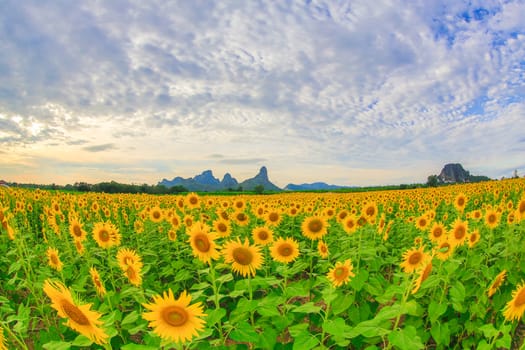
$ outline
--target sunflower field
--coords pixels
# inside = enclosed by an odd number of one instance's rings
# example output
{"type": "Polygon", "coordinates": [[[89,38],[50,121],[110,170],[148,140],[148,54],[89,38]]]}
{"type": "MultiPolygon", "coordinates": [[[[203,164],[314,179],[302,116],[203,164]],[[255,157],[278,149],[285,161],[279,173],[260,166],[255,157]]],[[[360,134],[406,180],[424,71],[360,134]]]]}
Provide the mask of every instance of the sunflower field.
{"type": "Polygon", "coordinates": [[[420,189],[353,193],[284,193],[261,195],[220,195],[189,193],[184,195],[120,195],[0,188],[0,349],[205,349],[209,348],[272,349],[524,349],[525,272],[525,179],[506,180],[420,189]]]}

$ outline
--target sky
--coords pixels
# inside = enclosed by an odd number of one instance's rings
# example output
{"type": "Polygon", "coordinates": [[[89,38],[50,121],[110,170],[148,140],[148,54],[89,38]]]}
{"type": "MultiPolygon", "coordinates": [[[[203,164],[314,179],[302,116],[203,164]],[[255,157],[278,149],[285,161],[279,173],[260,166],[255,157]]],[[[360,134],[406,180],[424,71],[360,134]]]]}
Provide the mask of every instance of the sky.
{"type": "Polygon", "coordinates": [[[263,165],[267,167],[270,180],[278,186],[322,181],[331,184],[356,186],[425,183],[429,175],[438,174],[446,163],[460,163],[472,174],[500,178],[525,173],[525,6],[525,1],[391,0],[321,1],[308,0],[136,1],[0,0],[0,179],[22,183],[57,184],[110,181],[155,184],[164,178],[192,177],[209,168],[219,180],[227,172],[240,181],[255,176],[263,165]]]}

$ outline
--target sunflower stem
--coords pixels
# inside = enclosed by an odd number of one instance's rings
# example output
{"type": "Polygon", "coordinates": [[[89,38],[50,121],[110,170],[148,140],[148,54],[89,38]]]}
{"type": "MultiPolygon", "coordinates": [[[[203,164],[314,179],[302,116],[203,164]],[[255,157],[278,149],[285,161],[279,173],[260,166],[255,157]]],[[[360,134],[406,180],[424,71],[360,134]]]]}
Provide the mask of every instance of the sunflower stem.
{"type": "MultiPolygon", "coordinates": [[[[248,283],[249,299],[251,303],[253,300],[253,292],[251,282],[251,274],[248,274],[248,283]]],[[[250,319],[252,327],[254,327],[255,324],[254,319],[254,314],[253,310],[250,310],[250,319]]]]}
{"type": "MultiPolygon", "coordinates": [[[[218,291],[216,279],[215,270],[211,259],[209,263],[210,271],[210,276],[212,283],[212,287],[214,296],[213,301],[214,299],[215,309],[218,310],[220,309],[218,291]]],[[[222,328],[222,321],[219,319],[217,323],[218,327],[219,335],[221,340],[221,344],[224,344],[225,341],[224,332],[222,328]]]]}

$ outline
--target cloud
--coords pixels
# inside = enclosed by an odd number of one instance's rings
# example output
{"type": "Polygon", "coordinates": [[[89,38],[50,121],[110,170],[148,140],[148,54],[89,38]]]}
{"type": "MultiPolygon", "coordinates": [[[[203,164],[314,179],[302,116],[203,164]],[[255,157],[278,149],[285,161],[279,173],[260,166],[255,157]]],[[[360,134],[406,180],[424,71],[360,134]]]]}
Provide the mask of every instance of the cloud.
{"type": "Polygon", "coordinates": [[[250,164],[259,163],[267,161],[267,159],[263,158],[247,158],[243,159],[223,159],[219,160],[220,163],[227,164],[250,164]]]}
{"type": "Polygon", "coordinates": [[[82,148],[85,150],[89,152],[99,152],[111,150],[118,148],[113,144],[100,144],[102,145],[87,146],[82,148]]]}
{"type": "MultiPolygon", "coordinates": [[[[520,131],[516,126],[525,105],[525,26],[520,16],[525,7],[521,1],[457,2],[430,1],[407,4],[401,1],[353,2],[322,1],[256,2],[207,2],[119,1],[76,4],[5,0],[0,11],[0,48],[9,55],[0,55],[0,141],[13,152],[21,153],[44,149],[51,153],[68,146],[92,153],[103,152],[108,161],[130,156],[138,168],[157,154],[167,162],[170,154],[176,155],[178,161],[167,166],[176,168],[182,161],[190,174],[198,173],[210,158],[223,165],[265,163],[269,167],[291,167],[294,171],[282,170],[283,177],[301,171],[300,165],[308,164],[312,180],[331,181],[324,176],[345,177],[323,171],[328,163],[338,167],[336,171],[351,174],[355,168],[390,176],[396,168],[405,167],[406,182],[415,182],[413,168],[438,169],[450,158],[466,161],[473,168],[496,174],[518,162],[520,131]]],[[[360,170],[352,181],[380,180],[360,170]]]]}

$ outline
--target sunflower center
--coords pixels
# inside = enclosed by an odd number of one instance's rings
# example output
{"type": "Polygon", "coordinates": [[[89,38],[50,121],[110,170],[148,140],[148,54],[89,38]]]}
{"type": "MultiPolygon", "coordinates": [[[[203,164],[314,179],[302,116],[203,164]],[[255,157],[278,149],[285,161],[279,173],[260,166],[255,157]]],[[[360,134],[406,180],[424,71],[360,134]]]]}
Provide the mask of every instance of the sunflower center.
{"type": "Polygon", "coordinates": [[[525,201],[521,201],[519,205],[519,210],[520,214],[521,214],[525,213],[525,201]]]}
{"type": "Polygon", "coordinates": [[[105,229],[101,229],[99,233],[99,239],[104,242],[105,242],[109,241],[110,237],[109,232],[105,229]]]}
{"type": "Polygon", "coordinates": [[[246,216],[244,213],[240,213],[237,215],[237,219],[240,221],[245,221],[247,217],[246,216]]]}
{"type": "Polygon", "coordinates": [[[525,290],[523,287],[520,292],[517,295],[514,303],[515,307],[520,307],[525,304],[525,290]]]}
{"type": "Polygon", "coordinates": [[[218,231],[223,232],[227,232],[228,228],[226,224],[222,223],[219,223],[217,226],[218,231]]]}
{"type": "Polygon", "coordinates": [[[154,219],[159,219],[161,216],[160,212],[156,211],[154,211],[153,214],[154,219]]]}
{"type": "Polygon", "coordinates": [[[126,271],[127,277],[131,280],[133,280],[137,278],[137,274],[135,270],[132,266],[129,266],[127,270],[126,271]]]}
{"type": "Polygon", "coordinates": [[[57,256],[53,254],[53,255],[50,256],[50,261],[51,259],[52,264],[57,265],[58,265],[58,260],[57,256]]]}
{"type": "Polygon", "coordinates": [[[458,206],[463,206],[465,202],[464,198],[459,198],[457,202],[458,206]]]}
{"type": "Polygon", "coordinates": [[[292,247],[288,244],[281,244],[278,249],[279,255],[286,257],[292,255],[293,251],[292,247]]]}
{"type": "Polygon", "coordinates": [[[196,197],[192,197],[189,199],[189,203],[192,205],[196,205],[198,202],[198,198],[196,197]]]}
{"type": "Polygon", "coordinates": [[[318,219],[313,219],[315,220],[310,221],[308,225],[308,228],[311,232],[316,233],[320,232],[322,230],[323,226],[322,222],[318,219]]]}
{"type": "Polygon", "coordinates": [[[462,226],[458,226],[454,232],[455,238],[460,239],[464,237],[465,233],[465,228],[462,226]]]}
{"type": "Polygon", "coordinates": [[[74,225],[73,228],[73,232],[76,237],[82,237],[82,233],[81,229],[78,225],[74,225]]]}
{"type": "Polygon", "coordinates": [[[492,224],[496,222],[496,215],[492,214],[491,213],[488,217],[488,221],[491,225],[492,224]]]}
{"type": "Polygon", "coordinates": [[[129,257],[125,257],[124,260],[124,264],[128,265],[132,265],[133,263],[133,259],[129,257]]]}
{"type": "Polygon", "coordinates": [[[62,300],[61,303],[62,308],[68,317],[70,319],[76,323],[83,326],[86,326],[90,324],[89,320],[85,315],[79,308],[68,301],[66,300],[62,300]]]}
{"type": "Polygon", "coordinates": [[[265,241],[263,240],[267,240],[269,236],[267,231],[262,230],[258,232],[258,237],[259,239],[265,241]]]}
{"type": "Polygon", "coordinates": [[[420,219],[419,221],[419,225],[422,227],[426,226],[426,219],[420,219]]]}
{"type": "Polygon", "coordinates": [[[443,233],[443,231],[441,227],[438,227],[433,230],[433,236],[437,238],[441,237],[443,233]]]}
{"type": "Polygon", "coordinates": [[[422,253],[418,251],[410,255],[409,260],[408,258],[409,264],[414,265],[418,264],[422,259],[422,253]]]}
{"type": "Polygon", "coordinates": [[[348,272],[346,268],[344,267],[337,267],[334,272],[334,276],[338,279],[343,279],[347,277],[348,276],[348,272]]]}
{"type": "Polygon", "coordinates": [[[272,222],[274,222],[278,221],[279,217],[280,216],[276,213],[272,212],[269,216],[269,220],[272,222]]]}
{"type": "Polygon", "coordinates": [[[238,263],[245,266],[251,264],[253,260],[253,256],[252,252],[248,249],[244,247],[238,247],[233,250],[232,255],[234,260],[238,263]]]}
{"type": "Polygon", "coordinates": [[[366,215],[369,216],[373,216],[375,213],[375,208],[373,207],[368,207],[366,211],[366,215]]]}
{"type": "Polygon", "coordinates": [[[209,240],[207,236],[203,234],[198,234],[194,239],[195,245],[199,251],[204,252],[208,252],[210,249],[210,244],[209,240]]]}
{"type": "Polygon", "coordinates": [[[346,223],[347,228],[351,229],[355,226],[355,222],[352,220],[348,220],[346,223]]]}
{"type": "Polygon", "coordinates": [[[178,327],[182,326],[187,323],[189,316],[185,309],[178,306],[167,306],[162,311],[162,317],[165,322],[171,326],[178,327]]]}

